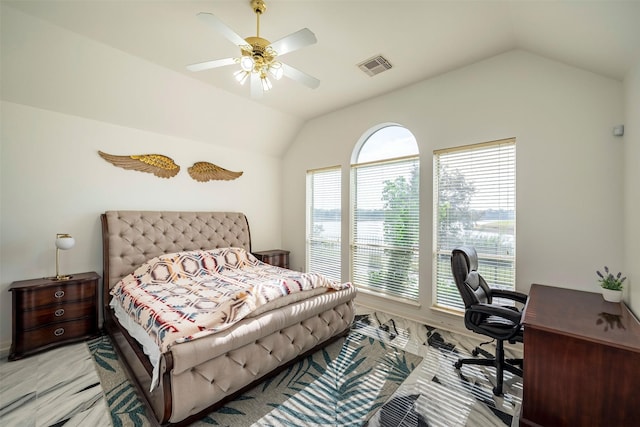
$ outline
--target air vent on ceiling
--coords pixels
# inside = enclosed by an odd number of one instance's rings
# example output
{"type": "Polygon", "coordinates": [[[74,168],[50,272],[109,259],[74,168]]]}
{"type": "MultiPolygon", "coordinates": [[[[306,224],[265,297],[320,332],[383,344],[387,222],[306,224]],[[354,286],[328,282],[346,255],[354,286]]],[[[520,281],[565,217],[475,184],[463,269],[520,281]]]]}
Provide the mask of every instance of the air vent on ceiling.
{"type": "Polygon", "coordinates": [[[369,76],[373,76],[392,68],[392,66],[389,61],[380,55],[378,55],[362,62],[357,66],[369,76]]]}

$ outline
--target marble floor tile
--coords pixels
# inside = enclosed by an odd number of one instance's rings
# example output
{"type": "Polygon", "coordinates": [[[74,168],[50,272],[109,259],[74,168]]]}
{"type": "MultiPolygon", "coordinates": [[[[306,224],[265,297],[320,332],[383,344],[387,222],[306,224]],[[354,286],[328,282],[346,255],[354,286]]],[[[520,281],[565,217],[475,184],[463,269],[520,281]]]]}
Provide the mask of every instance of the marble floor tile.
{"type": "MultiPolygon", "coordinates": [[[[480,335],[475,339],[466,335],[458,334],[377,312],[370,312],[359,308],[356,327],[363,333],[415,354],[421,355],[424,359],[382,409],[369,420],[369,427],[452,426],[504,426],[517,425],[522,396],[522,379],[505,371],[502,397],[493,396],[492,388],[495,384],[495,369],[486,367],[465,365],[457,371],[453,364],[461,357],[471,357],[471,351],[483,341],[480,335]]],[[[521,351],[505,348],[506,356],[510,358],[522,357],[521,351]]],[[[494,354],[496,345],[486,344],[481,347],[489,354],[494,354]]]]}
{"type": "Polygon", "coordinates": [[[4,356],[0,362],[0,426],[32,426],[36,427],[57,425],[74,426],[111,426],[111,420],[105,399],[93,361],[85,343],[80,343],[62,347],[15,361],[9,362],[4,356]]]}

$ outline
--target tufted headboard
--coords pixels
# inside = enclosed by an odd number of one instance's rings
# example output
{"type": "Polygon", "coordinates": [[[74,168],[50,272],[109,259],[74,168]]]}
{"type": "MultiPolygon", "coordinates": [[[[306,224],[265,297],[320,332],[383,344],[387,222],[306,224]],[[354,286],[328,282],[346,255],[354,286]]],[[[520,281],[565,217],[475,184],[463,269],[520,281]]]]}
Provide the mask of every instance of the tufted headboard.
{"type": "Polygon", "coordinates": [[[103,242],[104,290],[105,304],[109,302],[109,290],[120,280],[148,260],[163,254],[192,250],[205,250],[223,247],[241,247],[251,252],[251,242],[248,222],[244,214],[236,212],[171,212],[149,211],[108,211],[101,215],[103,242]]]}

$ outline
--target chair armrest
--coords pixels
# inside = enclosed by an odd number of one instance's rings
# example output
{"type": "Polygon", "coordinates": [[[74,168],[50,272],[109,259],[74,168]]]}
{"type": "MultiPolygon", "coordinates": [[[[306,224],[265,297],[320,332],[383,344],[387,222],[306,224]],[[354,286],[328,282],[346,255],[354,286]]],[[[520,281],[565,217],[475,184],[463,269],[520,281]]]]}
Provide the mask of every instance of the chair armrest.
{"type": "Polygon", "coordinates": [[[475,313],[479,313],[489,315],[498,316],[513,322],[516,324],[520,324],[521,320],[521,313],[512,309],[496,305],[490,304],[486,304],[482,303],[480,304],[476,304],[466,309],[467,312],[475,313]]]}
{"type": "Polygon", "coordinates": [[[525,304],[529,296],[521,292],[499,289],[495,289],[491,288],[492,297],[497,297],[509,299],[525,304]]]}

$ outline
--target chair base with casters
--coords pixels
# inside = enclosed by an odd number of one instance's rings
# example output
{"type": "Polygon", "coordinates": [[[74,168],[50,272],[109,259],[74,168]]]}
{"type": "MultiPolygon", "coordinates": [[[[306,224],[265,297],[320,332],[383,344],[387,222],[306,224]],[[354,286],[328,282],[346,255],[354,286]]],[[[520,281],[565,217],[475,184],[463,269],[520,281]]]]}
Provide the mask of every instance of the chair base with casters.
{"type": "Polygon", "coordinates": [[[455,368],[459,370],[464,364],[469,365],[474,365],[494,367],[496,368],[496,384],[492,390],[495,396],[499,396],[503,394],[503,371],[505,370],[515,375],[522,377],[523,373],[522,369],[523,363],[523,359],[504,359],[504,340],[497,340],[495,357],[489,354],[490,358],[477,358],[480,352],[480,348],[476,347],[472,352],[473,358],[460,358],[454,365],[455,368]]]}

